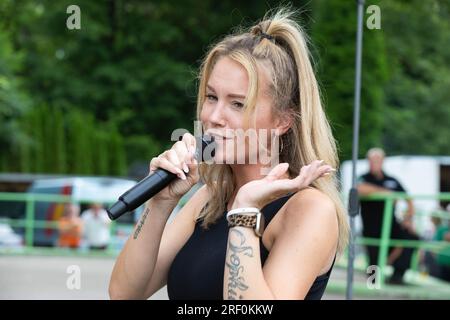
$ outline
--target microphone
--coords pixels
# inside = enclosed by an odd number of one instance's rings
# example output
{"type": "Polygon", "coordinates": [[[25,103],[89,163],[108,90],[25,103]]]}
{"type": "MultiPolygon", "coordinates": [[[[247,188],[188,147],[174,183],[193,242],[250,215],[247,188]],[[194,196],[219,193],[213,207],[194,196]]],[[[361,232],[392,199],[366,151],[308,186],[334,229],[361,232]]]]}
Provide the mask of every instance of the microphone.
{"type": "MultiPolygon", "coordinates": [[[[142,180],[119,197],[118,201],[111,206],[107,211],[108,215],[111,220],[115,220],[124,214],[137,208],[163,189],[176,179],[177,175],[164,169],[160,168],[142,180]]],[[[213,136],[205,135],[200,138],[196,138],[196,150],[194,156],[195,159],[199,162],[211,160],[215,154],[215,144],[213,136]]]]}

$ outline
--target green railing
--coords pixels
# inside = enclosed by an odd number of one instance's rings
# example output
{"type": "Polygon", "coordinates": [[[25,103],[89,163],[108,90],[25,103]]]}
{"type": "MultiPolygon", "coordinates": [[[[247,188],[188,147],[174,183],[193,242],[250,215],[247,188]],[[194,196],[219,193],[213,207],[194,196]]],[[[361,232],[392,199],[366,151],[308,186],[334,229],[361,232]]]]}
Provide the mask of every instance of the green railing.
{"type": "MultiPolygon", "coordinates": [[[[55,247],[50,249],[34,247],[33,243],[35,230],[39,228],[45,228],[58,229],[58,221],[35,220],[36,202],[63,203],[73,203],[74,201],[71,196],[40,194],[18,193],[0,193],[0,201],[19,201],[25,203],[25,214],[23,219],[16,219],[0,218],[0,222],[9,224],[11,227],[24,228],[25,247],[18,254],[32,254],[71,255],[76,254],[94,256],[116,256],[118,252],[110,247],[104,252],[74,251],[55,247]]],[[[437,251],[450,244],[447,242],[404,240],[390,239],[392,224],[394,201],[403,199],[450,200],[450,193],[442,193],[435,195],[409,195],[402,193],[391,193],[393,194],[373,195],[366,197],[361,197],[361,200],[376,200],[385,202],[381,235],[379,239],[358,237],[355,242],[360,245],[375,245],[380,246],[378,259],[379,273],[379,280],[380,286],[384,287],[386,272],[386,265],[390,246],[409,247],[414,248],[416,253],[420,249],[424,249],[432,251],[437,251]]],[[[368,290],[365,283],[355,283],[355,290],[363,295],[380,295],[381,291],[385,294],[409,294],[417,298],[431,297],[431,295],[418,290],[414,291],[409,289],[401,291],[399,288],[387,289],[390,291],[378,290],[368,290]]],[[[341,293],[345,291],[345,282],[337,280],[333,282],[330,280],[327,290],[333,291],[341,293]]],[[[114,221],[111,223],[111,234],[115,235],[117,227],[133,227],[129,224],[123,225],[114,221]]],[[[436,290],[433,297],[437,298],[445,296],[450,298],[450,290],[446,289],[442,291],[436,290]]],[[[418,260],[418,255],[416,254],[412,264],[412,268],[417,270],[418,260]]],[[[446,219],[450,219],[449,212],[440,212],[439,217],[446,219]]],[[[85,204],[92,203],[92,199],[77,201],[78,204],[85,204]]],[[[430,217],[434,213],[424,213],[430,217]]],[[[7,253],[15,253],[12,251],[7,251],[7,253]]],[[[0,253],[5,253],[5,251],[0,251],[0,253]]]]}
{"type": "MultiPolygon", "coordinates": [[[[441,193],[434,195],[412,195],[404,193],[393,192],[389,194],[375,194],[368,196],[360,197],[360,201],[384,201],[385,203],[382,222],[381,234],[380,238],[369,238],[359,237],[355,240],[357,244],[364,245],[379,246],[378,265],[380,273],[378,279],[382,287],[385,283],[385,270],[389,253],[389,247],[393,246],[414,248],[415,250],[412,261],[412,269],[417,270],[418,262],[418,249],[424,249],[436,252],[449,245],[450,243],[445,241],[402,240],[390,238],[394,211],[394,202],[397,200],[403,200],[407,199],[416,200],[450,200],[450,193],[441,193]]],[[[445,219],[450,219],[450,213],[446,212],[440,211],[438,217],[445,219]]],[[[431,216],[436,215],[432,213],[421,213],[431,217],[431,216]]]]}
{"type": "MultiPolygon", "coordinates": [[[[39,228],[58,229],[58,221],[35,220],[36,202],[58,203],[62,204],[66,203],[89,204],[93,202],[93,199],[79,200],[75,201],[71,196],[62,195],[46,194],[16,193],[0,193],[0,201],[25,202],[24,219],[5,218],[5,217],[0,218],[0,223],[4,223],[9,225],[14,228],[24,228],[24,243],[27,250],[26,252],[31,252],[30,249],[34,248],[33,244],[34,240],[35,229],[39,228]]],[[[114,235],[118,226],[124,225],[128,226],[128,224],[123,224],[112,221],[110,228],[111,235],[114,235]]]]}

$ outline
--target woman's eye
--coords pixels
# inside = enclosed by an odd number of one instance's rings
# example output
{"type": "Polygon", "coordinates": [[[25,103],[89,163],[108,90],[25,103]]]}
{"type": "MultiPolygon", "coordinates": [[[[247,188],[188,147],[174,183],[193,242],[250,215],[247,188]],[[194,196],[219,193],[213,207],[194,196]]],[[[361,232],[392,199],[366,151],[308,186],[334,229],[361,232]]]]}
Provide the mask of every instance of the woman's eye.
{"type": "Polygon", "coordinates": [[[244,104],[239,102],[233,102],[232,105],[237,108],[243,108],[244,104]]]}
{"type": "Polygon", "coordinates": [[[212,101],[216,101],[217,99],[217,97],[213,95],[209,94],[207,94],[206,97],[207,100],[212,101]]]}

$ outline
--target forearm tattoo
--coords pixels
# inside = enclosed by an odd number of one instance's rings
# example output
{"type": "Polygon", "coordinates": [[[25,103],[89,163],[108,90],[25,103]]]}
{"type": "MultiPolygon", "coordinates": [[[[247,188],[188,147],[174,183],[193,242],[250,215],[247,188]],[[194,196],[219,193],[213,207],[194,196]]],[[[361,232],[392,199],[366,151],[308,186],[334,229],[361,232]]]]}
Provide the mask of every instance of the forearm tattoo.
{"type": "Polygon", "coordinates": [[[138,236],[141,231],[142,228],[144,224],[150,210],[148,209],[150,208],[146,208],[144,212],[141,217],[140,221],[134,233],[134,239],[137,239],[138,236]]]}
{"type": "Polygon", "coordinates": [[[226,265],[228,268],[228,282],[227,287],[228,291],[228,299],[230,300],[243,299],[242,295],[238,293],[248,289],[248,285],[245,284],[245,280],[243,274],[244,270],[244,266],[241,265],[240,256],[242,259],[242,254],[249,257],[253,257],[253,248],[250,246],[245,246],[246,239],[244,234],[240,231],[235,229],[236,228],[231,228],[229,232],[229,241],[228,245],[230,254],[229,261],[226,261],[226,265]]]}

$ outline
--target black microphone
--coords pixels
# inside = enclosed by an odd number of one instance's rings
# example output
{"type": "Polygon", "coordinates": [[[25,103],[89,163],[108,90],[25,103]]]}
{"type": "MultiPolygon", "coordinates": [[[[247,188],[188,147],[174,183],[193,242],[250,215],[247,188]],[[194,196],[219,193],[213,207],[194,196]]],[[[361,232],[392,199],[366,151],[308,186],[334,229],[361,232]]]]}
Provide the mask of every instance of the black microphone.
{"type": "MultiPolygon", "coordinates": [[[[124,214],[137,208],[163,189],[176,179],[177,175],[164,169],[160,168],[142,180],[119,197],[118,201],[111,206],[107,211],[108,215],[111,220],[115,220],[124,214]]],[[[195,159],[199,162],[212,160],[215,153],[215,144],[213,136],[205,135],[200,138],[196,138],[196,150],[194,155],[195,159]]]]}

